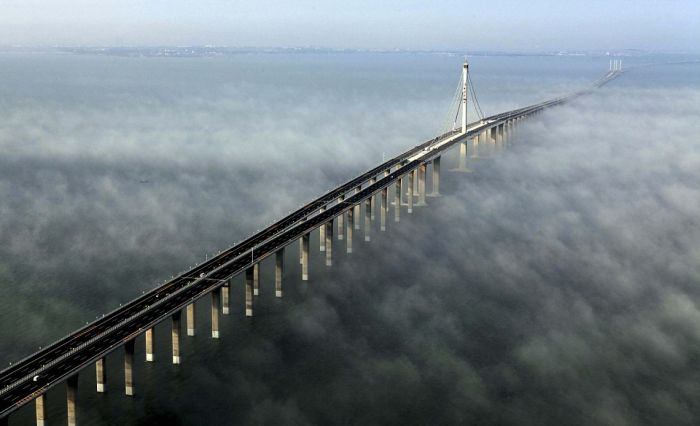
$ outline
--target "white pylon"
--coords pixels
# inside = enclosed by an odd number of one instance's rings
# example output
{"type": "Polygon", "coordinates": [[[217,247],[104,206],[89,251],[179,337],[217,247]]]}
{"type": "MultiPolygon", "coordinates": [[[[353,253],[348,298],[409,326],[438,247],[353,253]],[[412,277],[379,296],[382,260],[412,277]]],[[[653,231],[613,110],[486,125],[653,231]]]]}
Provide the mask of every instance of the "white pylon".
{"type": "Polygon", "coordinates": [[[467,95],[468,85],[467,87],[468,81],[468,64],[466,60],[463,66],[462,83],[463,81],[462,90],[462,133],[466,133],[467,129],[467,95]]]}

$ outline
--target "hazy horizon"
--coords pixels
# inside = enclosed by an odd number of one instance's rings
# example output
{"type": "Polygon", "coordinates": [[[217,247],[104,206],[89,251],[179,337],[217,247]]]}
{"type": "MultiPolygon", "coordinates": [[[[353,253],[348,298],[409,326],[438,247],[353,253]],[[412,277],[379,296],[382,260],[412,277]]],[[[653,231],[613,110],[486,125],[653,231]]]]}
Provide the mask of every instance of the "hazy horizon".
{"type": "Polygon", "coordinates": [[[637,49],[659,52],[698,52],[697,41],[700,37],[700,3],[682,0],[660,2],[648,0],[576,1],[564,3],[536,0],[523,4],[514,0],[466,5],[450,0],[429,3],[390,1],[379,4],[367,1],[348,3],[331,1],[320,4],[307,0],[280,4],[267,0],[250,4],[241,1],[227,2],[208,0],[194,4],[180,0],[145,4],[132,0],[125,1],[59,0],[48,2],[31,0],[3,2],[0,6],[0,46],[197,46],[210,45],[256,47],[288,47],[317,46],[338,49],[486,50],[604,50],[637,49]]]}

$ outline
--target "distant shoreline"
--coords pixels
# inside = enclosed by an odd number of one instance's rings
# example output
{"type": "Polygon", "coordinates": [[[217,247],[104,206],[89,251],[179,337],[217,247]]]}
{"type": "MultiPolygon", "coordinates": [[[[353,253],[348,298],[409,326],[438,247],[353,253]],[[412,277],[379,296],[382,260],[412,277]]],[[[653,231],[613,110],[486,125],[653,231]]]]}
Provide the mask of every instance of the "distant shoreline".
{"type": "Polygon", "coordinates": [[[155,46],[133,47],[90,46],[82,47],[34,47],[10,46],[0,48],[0,53],[49,53],[130,57],[175,57],[188,58],[229,56],[245,54],[391,54],[417,54],[459,56],[504,56],[517,57],[521,56],[530,57],[540,56],[591,57],[640,57],[654,55],[685,56],[696,56],[700,53],[666,52],[655,52],[632,49],[628,49],[616,51],[504,51],[490,50],[474,51],[440,50],[384,49],[342,49],[307,47],[272,47],[268,48],[252,47],[198,46],[155,46]]]}

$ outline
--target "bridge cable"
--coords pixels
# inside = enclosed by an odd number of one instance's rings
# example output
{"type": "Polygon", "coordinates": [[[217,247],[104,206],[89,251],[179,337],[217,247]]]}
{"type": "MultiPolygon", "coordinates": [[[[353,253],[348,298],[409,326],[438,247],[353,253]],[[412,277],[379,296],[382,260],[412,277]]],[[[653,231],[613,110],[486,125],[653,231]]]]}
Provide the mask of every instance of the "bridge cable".
{"type": "Polygon", "coordinates": [[[484,115],[477,97],[475,88],[471,78],[470,74],[467,74],[470,90],[471,91],[475,106],[480,119],[483,119],[484,115]]]}
{"type": "Polygon", "coordinates": [[[484,116],[479,104],[478,103],[478,99],[476,98],[476,94],[472,86],[470,84],[470,91],[473,101],[474,108],[476,112],[479,119],[483,119],[484,116]]]}
{"type": "Polygon", "coordinates": [[[460,104],[459,100],[459,96],[461,92],[461,79],[460,79],[451,101],[448,107],[445,122],[441,129],[441,133],[446,133],[446,132],[455,128],[456,122],[452,120],[452,113],[455,109],[459,110],[460,104]]]}
{"type": "Polygon", "coordinates": [[[453,95],[452,103],[448,112],[448,116],[447,118],[448,122],[445,130],[455,129],[457,120],[456,118],[452,119],[451,115],[451,111],[455,110],[457,115],[459,111],[461,106],[460,96],[461,98],[461,80],[458,80],[458,83],[453,95]]]}

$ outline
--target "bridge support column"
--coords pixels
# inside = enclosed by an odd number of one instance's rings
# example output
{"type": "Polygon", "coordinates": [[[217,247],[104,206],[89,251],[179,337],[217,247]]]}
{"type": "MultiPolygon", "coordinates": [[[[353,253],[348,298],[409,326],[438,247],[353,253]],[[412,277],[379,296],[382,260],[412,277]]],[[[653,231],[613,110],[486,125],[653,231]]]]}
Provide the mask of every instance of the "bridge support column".
{"type": "Polygon", "coordinates": [[[67,409],[67,422],[68,426],[77,426],[77,397],[78,375],[76,374],[67,379],[66,383],[67,409]]]}
{"type": "Polygon", "coordinates": [[[229,315],[230,311],[230,280],[228,280],[221,289],[222,309],[222,315],[229,315]]]}
{"type": "Polygon", "coordinates": [[[310,234],[308,233],[303,235],[302,239],[303,245],[303,253],[302,274],[302,281],[307,281],[309,278],[309,244],[310,234]]]}
{"type": "Polygon", "coordinates": [[[427,195],[434,197],[440,196],[439,188],[440,184],[440,165],[441,157],[436,157],[432,162],[433,169],[432,184],[432,193],[427,195]]]}
{"type": "Polygon", "coordinates": [[[500,151],[502,147],[502,124],[501,124],[495,127],[495,143],[497,151],[500,151]]]}
{"type": "Polygon", "coordinates": [[[171,332],[172,356],[172,364],[180,364],[180,341],[181,319],[181,311],[177,311],[172,315],[171,332]]]}
{"type": "Polygon", "coordinates": [[[259,263],[255,263],[253,268],[254,272],[254,296],[258,296],[259,294],[260,280],[259,263]]]}
{"type": "Polygon", "coordinates": [[[365,223],[364,240],[369,243],[371,236],[371,217],[372,205],[371,201],[374,196],[370,196],[365,202],[365,223]]]}
{"type": "Polygon", "coordinates": [[[188,336],[195,336],[195,324],[196,320],[195,315],[196,314],[194,301],[186,306],[186,311],[187,333],[188,336]]]}
{"type": "Polygon", "coordinates": [[[253,316],[253,278],[254,274],[253,267],[248,267],[245,272],[245,314],[248,318],[253,316]]]}
{"type": "MultiPolygon", "coordinates": [[[[354,229],[356,230],[360,230],[361,207],[359,202],[354,208],[354,229]]],[[[355,194],[359,193],[362,187],[358,186],[355,190],[355,194]]]]}
{"type": "Polygon", "coordinates": [[[154,330],[152,326],[151,328],[147,329],[145,333],[145,342],[146,362],[152,362],[154,361],[153,338],[154,330]]]}
{"type": "Polygon", "coordinates": [[[124,345],[124,368],[125,390],[125,394],[128,396],[134,396],[133,370],[134,356],[134,350],[135,342],[133,339],[128,341],[124,345]]]}
{"type": "Polygon", "coordinates": [[[106,374],[105,359],[104,357],[97,360],[95,364],[96,372],[96,391],[99,393],[105,393],[106,374]]]}
{"type": "MultiPolygon", "coordinates": [[[[406,205],[408,205],[408,198],[412,191],[413,197],[417,196],[418,192],[418,180],[417,169],[415,169],[416,174],[414,176],[412,183],[410,183],[411,181],[407,180],[404,182],[406,185],[406,190],[404,194],[407,200],[405,204],[406,205]],[[410,186],[409,188],[409,182],[410,186]]],[[[410,171],[409,174],[411,173],[410,171]]]]}
{"type": "Polygon", "coordinates": [[[485,129],[487,130],[482,131],[479,137],[479,142],[484,144],[483,150],[482,148],[482,154],[485,150],[487,157],[491,155],[492,153],[492,141],[490,135],[491,133],[490,129],[485,129]]]}
{"type": "Polygon", "coordinates": [[[427,165],[424,163],[419,166],[418,171],[418,199],[417,206],[426,206],[426,183],[427,165]]]}
{"type": "Polygon", "coordinates": [[[299,263],[300,265],[303,264],[303,242],[301,237],[299,240],[299,263]]]}
{"type": "Polygon", "coordinates": [[[386,220],[388,208],[388,188],[384,187],[381,191],[380,202],[380,231],[386,231],[386,220]]]}
{"type": "MultiPolygon", "coordinates": [[[[345,214],[343,213],[337,217],[337,232],[338,236],[337,239],[339,240],[343,240],[344,238],[344,231],[345,223],[344,225],[345,214]]],[[[337,205],[338,204],[342,204],[344,200],[344,196],[341,195],[338,199],[337,205]]]]}
{"type": "Polygon", "coordinates": [[[326,262],[326,266],[332,266],[332,255],[333,233],[333,219],[325,224],[326,230],[325,234],[326,239],[325,244],[326,242],[326,250],[325,254],[326,262]]]}
{"type": "Polygon", "coordinates": [[[220,295],[220,288],[215,288],[211,293],[211,334],[212,338],[217,339],[219,338],[219,317],[220,295]]]}
{"type": "Polygon", "coordinates": [[[416,168],[408,173],[408,205],[407,212],[412,215],[413,209],[413,201],[414,195],[413,193],[415,177],[416,173],[416,168]]]}
{"type": "Polygon", "coordinates": [[[37,426],[45,426],[45,411],[46,395],[41,393],[35,400],[35,406],[36,422],[37,426]]]}
{"type": "MultiPolygon", "coordinates": [[[[325,252],[326,232],[326,227],[324,226],[320,226],[319,229],[319,247],[321,252],[325,252]]],[[[320,213],[322,213],[326,211],[326,207],[321,207],[320,209],[320,213]]]]}
{"type": "Polygon", "coordinates": [[[282,286],[282,282],[284,270],[284,247],[276,251],[275,260],[276,264],[275,269],[275,293],[276,297],[281,298],[283,294],[282,286]]]}
{"type": "Polygon", "coordinates": [[[456,172],[472,172],[467,166],[468,152],[468,140],[465,139],[459,143],[459,156],[457,168],[450,170],[456,172]]]}
{"type": "Polygon", "coordinates": [[[352,253],[352,246],[354,222],[354,212],[355,208],[353,207],[347,211],[347,225],[346,229],[347,233],[346,246],[346,253],[352,253]]]}
{"type": "MultiPolygon", "coordinates": [[[[368,200],[370,208],[370,217],[371,221],[375,221],[375,195],[372,195],[368,200]]],[[[369,180],[370,185],[372,185],[376,183],[376,178],[374,177],[369,180]]]]}
{"type": "Polygon", "coordinates": [[[394,205],[395,203],[394,216],[394,221],[399,223],[400,219],[401,205],[402,188],[403,176],[395,181],[395,197],[394,205]]]}

